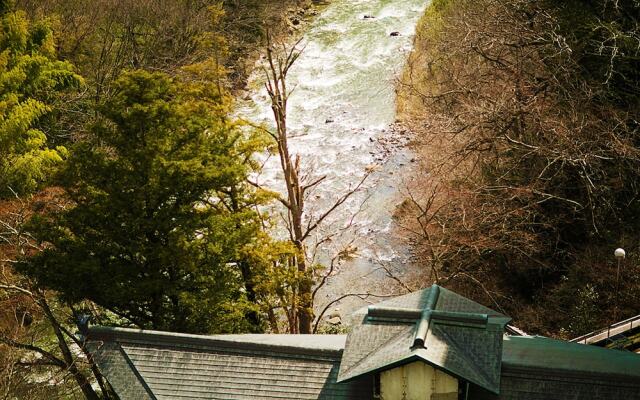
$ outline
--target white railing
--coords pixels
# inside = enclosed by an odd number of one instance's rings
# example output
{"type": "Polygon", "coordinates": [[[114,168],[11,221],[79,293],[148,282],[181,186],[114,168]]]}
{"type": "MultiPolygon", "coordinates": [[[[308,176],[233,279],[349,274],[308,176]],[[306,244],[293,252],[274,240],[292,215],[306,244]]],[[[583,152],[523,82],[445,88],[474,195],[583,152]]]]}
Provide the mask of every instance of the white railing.
{"type": "Polygon", "coordinates": [[[592,332],[582,336],[572,339],[571,342],[587,344],[596,343],[616,335],[630,330],[635,328],[640,327],[640,315],[628,319],[608,326],[607,328],[592,332]]]}

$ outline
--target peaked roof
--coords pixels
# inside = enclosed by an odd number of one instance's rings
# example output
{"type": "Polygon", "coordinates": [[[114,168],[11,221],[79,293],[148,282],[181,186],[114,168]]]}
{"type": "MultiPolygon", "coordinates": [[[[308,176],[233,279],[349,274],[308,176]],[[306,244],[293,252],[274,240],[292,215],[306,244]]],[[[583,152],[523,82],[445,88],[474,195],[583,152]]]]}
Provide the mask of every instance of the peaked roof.
{"type": "Polygon", "coordinates": [[[360,317],[348,337],[338,377],[338,382],[349,381],[358,377],[417,360],[421,360],[460,378],[471,382],[495,393],[499,393],[503,331],[510,318],[434,284],[431,288],[388,300],[358,311],[360,317]]]}
{"type": "Polygon", "coordinates": [[[267,398],[290,399],[369,399],[370,382],[356,382],[344,385],[336,383],[337,373],[345,340],[345,335],[228,335],[206,336],[117,328],[94,327],[90,329],[89,340],[97,364],[121,399],[244,399],[267,398]],[[361,384],[368,384],[365,389],[361,384]]]}
{"type": "Polygon", "coordinates": [[[373,384],[370,374],[420,359],[457,377],[473,382],[471,396],[479,389],[479,398],[493,398],[478,386],[499,394],[498,398],[511,400],[556,398],[560,399],[589,398],[595,393],[601,398],[633,398],[640,390],[640,355],[540,337],[522,336],[503,336],[502,331],[509,318],[437,286],[428,289],[393,299],[359,310],[360,321],[349,336],[339,335],[229,335],[204,336],[117,328],[91,327],[89,334],[89,346],[100,369],[121,399],[253,399],[257,398],[326,400],[371,399],[373,384]]]}

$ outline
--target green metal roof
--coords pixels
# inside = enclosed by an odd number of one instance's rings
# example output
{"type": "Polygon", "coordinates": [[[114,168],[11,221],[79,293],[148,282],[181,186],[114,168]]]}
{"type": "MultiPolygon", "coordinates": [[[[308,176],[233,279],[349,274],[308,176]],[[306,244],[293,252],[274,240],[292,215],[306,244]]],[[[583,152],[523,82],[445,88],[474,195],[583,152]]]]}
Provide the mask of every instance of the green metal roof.
{"type": "Polygon", "coordinates": [[[531,369],[546,369],[584,374],[617,375],[622,377],[631,378],[637,377],[640,383],[640,355],[627,351],[606,349],[600,347],[574,343],[537,336],[506,336],[504,340],[504,346],[502,360],[504,367],[511,367],[531,369]]]}
{"type": "Polygon", "coordinates": [[[499,393],[503,330],[510,318],[434,284],[431,288],[382,302],[359,311],[360,319],[348,336],[337,381],[343,382],[417,360],[421,360],[460,378],[469,381],[495,393],[499,393]]]}

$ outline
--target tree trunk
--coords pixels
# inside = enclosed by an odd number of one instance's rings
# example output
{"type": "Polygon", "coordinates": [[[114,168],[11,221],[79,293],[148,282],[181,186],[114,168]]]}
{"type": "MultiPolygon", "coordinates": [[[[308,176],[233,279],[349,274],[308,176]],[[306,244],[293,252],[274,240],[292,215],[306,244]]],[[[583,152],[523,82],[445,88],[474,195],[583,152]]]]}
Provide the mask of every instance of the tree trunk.
{"type": "Polygon", "coordinates": [[[87,400],[100,400],[100,398],[94,390],[88,378],[78,368],[71,351],[66,341],[63,333],[58,321],[51,310],[46,300],[43,296],[39,301],[40,305],[50,322],[55,334],[65,363],[68,371],[73,377],[87,400]]]}
{"type": "MultiPolygon", "coordinates": [[[[313,303],[312,292],[313,280],[309,273],[309,268],[306,261],[306,249],[304,243],[306,232],[303,224],[304,214],[304,190],[300,181],[300,161],[299,156],[293,161],[289,152],[287,125],[287,107],[288,93],[286,85],[287,72],[300,54],[295,52],[295,46],[288,52],[285,59],[275,58],[269,36],[268,39],[267,57],[269,64],[267,75],[268,81],[266,85],[272,104],[272,109],[276,125],[276,133],[274,137],[278,145],[278,149],[287,192],[287,200],[282,202],[286,206],[290,220],[290,239],[297,249],[296,262],[300,277],[295,300],[294,314],[298,317],[297,332],[303,334],[310,334],[313,320],[313,303]]],[[[291,331],[297,330],[290,326],[291,331]]]]}
{"type": "MultiPolygon", "coordinates": [[[[243,261],[239,261],[238,264],[242,277],[246,292],[247,300],[252,304],[257,304],[257,297],[253,280],[253,275],[249,264],[243,261]]],[[[251,310],[245,313],[245,318],[252,326],[251,331],[254,333],[261,333],[262,331],[261,327],[262,323],[260,316],[255,310],[251,310]]]]}
{"type": "Polygon", "coordinates": [[[313,307],[312,290],[313,280],[308,274],[308,269],[306,264],[305,249],[301,241],[297,243],[298,251],[300,254],[298,262],[298,271],[301,276],[299,285],[298,302],[298,329],[300,334],[308,334],[312,333],[312,323],[314,318],[313,311],[313,307]]]}
{"type": "MultiPolygon", "coordinates": [[[[257,296],[255,288],[253,272],[249,263],[239,259],[237,263],[241,274],[248,301],[253,304],[257,304],[257,296]]],[[[251,332],[256,333],[262,333],[262,321],[258,312],[254,310],[251,310],[245,313],[245,319],[252,325],[251,332]]],[[[239,198],[239,191],[237,187],[232,187],[229,194],[230,195],[231,207],[234,213],[239,213],[243,211],[239,198]]],[[[236,226],[239,230],[241,227],[240,222],[236,226]]]]}

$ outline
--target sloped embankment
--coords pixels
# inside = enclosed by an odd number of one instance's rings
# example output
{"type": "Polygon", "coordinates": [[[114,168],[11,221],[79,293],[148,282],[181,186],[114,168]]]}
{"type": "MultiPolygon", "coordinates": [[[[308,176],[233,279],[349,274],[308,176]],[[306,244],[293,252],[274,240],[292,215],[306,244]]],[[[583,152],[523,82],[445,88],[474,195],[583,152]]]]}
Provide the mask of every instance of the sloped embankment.
{"type": "Polygon", "coordinates": [[[513,0],[434,0],[418,27],[414,50],[399,86],[399,119],[416,133],[414,147],[421,160],[410,195],[397,214],[431,274],[431,279],[514,317],[517,324],[531,332],[559,335],[576,335],[640,311],[634,299],[640,294],[640,281],[636,259],[627,259],[619,278],[612,250],[619,246],[637,248],[640,170],[638,116],[639,70],[636,23],[637,7],[630,3],[588,2],[557,2],[513,0]]]}

